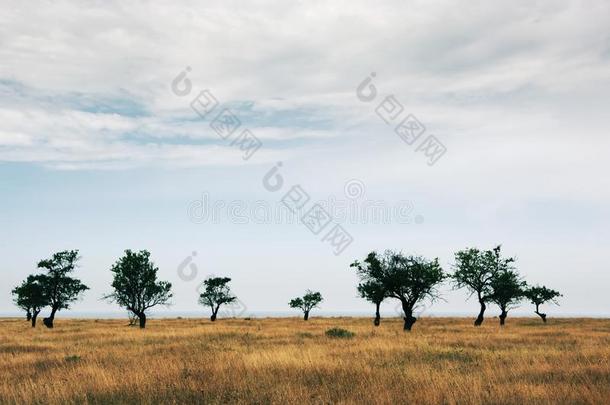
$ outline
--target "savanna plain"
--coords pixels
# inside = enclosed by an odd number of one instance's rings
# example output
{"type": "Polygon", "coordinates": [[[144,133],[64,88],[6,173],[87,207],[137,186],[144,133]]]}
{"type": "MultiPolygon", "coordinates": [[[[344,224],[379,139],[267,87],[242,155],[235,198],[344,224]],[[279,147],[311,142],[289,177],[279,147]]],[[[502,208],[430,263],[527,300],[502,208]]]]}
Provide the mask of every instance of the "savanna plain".
{"type": "Polygon", "coordinates": [[[55,329],[30,328],[27,321],[19,319],[0,319],[0,402],[4,404],[159,404],[221,403],[262,404],[306,403],[325,404],[377,403],[460,404],[610,404],[610,319],[549,319],[547,325],[534,318],[510,318],[502,329],[492,317],[477,329],[467,318],[421,318],[410,332],[403,332],[401,319],[383,319],[380,327],[374,327],[370,318],[313,318],[306,322],[296,318],[270,318],[265,319],[222,319],[214,322],[198,319],[151,319],[144,330],[128,326],[125,320],[77,320],[57,319],[55,329]],[[335,327],[346,329],[356,334],[350,337],[331,337],[324,332],[335,327]]]}

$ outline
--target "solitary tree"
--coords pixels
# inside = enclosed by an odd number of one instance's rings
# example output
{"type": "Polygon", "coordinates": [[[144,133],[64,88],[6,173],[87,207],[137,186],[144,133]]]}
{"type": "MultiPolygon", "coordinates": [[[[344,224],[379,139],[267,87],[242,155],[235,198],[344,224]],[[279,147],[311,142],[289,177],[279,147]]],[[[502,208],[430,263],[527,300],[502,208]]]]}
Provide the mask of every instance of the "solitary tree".
{"type": "Polygon", "coordinates": [[[323,300],[322,296],[320,292],[312,292],[311,290],[307,290],[304,296],[296,298],[290,300],[289,305],[292,308],[297,308],[302,310],[304,314],[303,318],[306,322],[309,318],[309,314],[311,310],[319,305],[323,300]]]}
{"type": "Polygon", "coordinates": [[[138,319],[140,328],[145,328],[147,319],[146,312],[149,308],[159,305],[168,305],[172,296],[170,283],[166,281],[157,281],[158,268],[150,260],[150,253],[144,249],[138,252],[126,250],[124,255],[111,268],[113,275],[112,285],[114,292],[104,297],[109,300],[115,302],[129,311],[138,319]]]}
{"type": "Polygon", "coordinates": [[[430,260],[417,256],[405,256],[399,253],[387,251],[382,262],[383,274],[380,280],[387,292],[387,296],[398,299],[401,303],[404,315],[404,320],[403,331],[410,331],[417,319],[414,315],[415,308],[424,300],[429,299],[433,300],[439,297],[437,287],[447,277],[438,262],[438,259],[430,260]]]}
{"type": "Polygon", "coordinates": [[[26,311],[27,318],[31,323],[33,329],[36,325],[37,317],[43,307],[45,307],[48,303],[48,298],[46,295],[44,287],[40,281],[40,276],[36,275],[29,275],[26,280],[12,290],[12,294],[14,295],[14,301],[16,305],[26,311]]]}
{"type": "Polygon", "coordinates": [[[526,285],[517,272],[513,270],[505,270],[496,275],[491,282],[492,293],[489,299],[500,307],[501,313],[499,317],[501,326],[504,326],[508,311],[519,303],[523,298],[526,285]]]}
{"type": "Polygon", "coordinates": [[[212,322],[216,320],[219,309],[222,304],[228,304],[233,302],[237,299],[232,293],[228,284],[231,280],[231,278],[225,277],[214,277],[204,280],[205,291],[199,295],[199,304],[210,307],[212,311],[211,320],[212,322]]]}
{"type": "Polygon", "coordinates": [[[545,324],[547,320],[547,314],[538,312],[540,305],[550,302],[558,305],[557,298],[562,296],[559,292],[548,288],[544,286],[534,286],[525,290],[525,297],[530,300],[531,303],[535,305],[535,313],[539,316],[545,324]]]}
{"type": "Polygon", "coordinates": [[[379,326],[380,322],[380,305],[387,296],[387,292],[381,281],[382,271],[381,262],[374,251],[367,256],[363,263],[356,261],[349,266],[356,268],[361,281],[357,288],[358,291],[361,297],[376,305],[374,324],[375,326],[379,326]]]}
{"type": "Polygon", "coordinates": [[[491,297],[492,292],[491,285],[492,280],[502,271],[509,270],[514,259],[509,257],[505,259],[501,257],[501,246],[498,246],[492,250],[484,251],[474,248],[472,248],[460,251],[455,254],[454,274],[452,276],[456,288],[467,288],[471,296],[475,293],[480,307],[480,311],[474,323],[475,326],[480,326],[484,320],[484,314],[491,297]]]}
{"type": "Polygon", "coordinates": [[[38,267],[47,271],[46,274],[37,275],[39,282],[43,287],[45,295],[52,310],[48,318],[43,318],[43,324],[49,328],[53,328],[53,323],[56,312],[63,309],[68,309],[72,302],[76,301],[83,292],[90,289],[79,280],[68,276],[75,269],[78,258],[78,250],[64,251],[56,253],[49,259],[43,260],[38,263],[38,267]]]}

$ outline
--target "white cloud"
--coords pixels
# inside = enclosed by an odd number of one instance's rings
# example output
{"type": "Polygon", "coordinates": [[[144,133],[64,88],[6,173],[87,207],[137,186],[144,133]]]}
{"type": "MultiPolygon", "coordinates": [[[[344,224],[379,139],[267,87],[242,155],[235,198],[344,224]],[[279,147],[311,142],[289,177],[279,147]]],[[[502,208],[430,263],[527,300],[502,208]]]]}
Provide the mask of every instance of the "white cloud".
{"type": "MultiPolygon", "coordinates": [[[[557,153],[572,151],[582,142],[571,133],[581,127],[595,150],[605,147],[605,120],[601,108],[610,89],[610,30],[606,24],[610,11],[608,2],[549,1],[533,4],[524,1],[502,5],[485,2],[391,2],[373,6],[365,2],[307,2],[288,4],[273,2],[180,2],[160,4],[121,1],[100,3],[41,2],[35,6],[15,4],[6,8],[0,19],[0,78],[8,84],[0,95],[0,159],[48,163],[104,167],[136,161],[157,164],[185,161],[197,164],[234,164],[232,152],[209,160],[187,158],[192,148],[194,155],[226,147],[205,123],[197,120],[189,106],[190,97],[177,97],[170,92],[170,82],[186,65],[193,67],[190,77],[196,89],[210,88],[223,105],[249,101],[253,107],[241,113],[254,120],[250,129],[264,141],[269,156],[287,151],[307,151],[306,140],[317,148],[328,140],[343,138],[352,145],[366,139],[365,132],[381,130],[372,106],[366,106],[354,99],[355,86],[371,71],[377,72],[376,85],[383,95],[392,93],[432,131],[447,141],[462,158],[444,163],[459,171],[460,163],[481,159],[476,147],[482,137],[489,138],[487,156],[501,156],[509,143],[523,143],[509,148],[522,151],[553,138],[567,146],[557,153]],[[101,105],[112,108],[111,112],[82,107],[83,102],[88,107],[101,105]],[[299,123],[290,117],[300,112],[299,123]]],[[[525,170],[537,168],[538,158],[521,155],[525,170]]],[[[404,146],[397,140],[395,147],[378,151],[382,155],[404,146]]],[[[586,162],[572,156],[577,172],[586,162]]]]}

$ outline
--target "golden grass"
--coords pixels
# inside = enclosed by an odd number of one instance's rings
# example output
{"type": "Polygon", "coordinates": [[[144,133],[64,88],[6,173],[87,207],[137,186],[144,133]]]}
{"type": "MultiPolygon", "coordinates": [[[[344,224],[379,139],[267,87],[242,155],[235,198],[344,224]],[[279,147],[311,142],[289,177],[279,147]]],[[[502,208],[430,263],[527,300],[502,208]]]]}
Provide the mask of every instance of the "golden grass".
{"type": "Polygon", "coordinates": [[[348,403],[501,404],[610,403],[610,320],[580,319],[551,319],[546,326],[537,319],[509,319],[506,327],[500,330],[496,319],[487,319],[482,328],[473,328],[470,319],[425,318],[418,321],[411,333],[403,333],[400,319],[383,319],[380,328],[374,328],[370,319],[354,318],[314,318],[307,322],[297,319],[220,320],[216,322],[192,319],[150,320],[145,330],[125,326],[127,322],[120,320],[66,320],[56,319],[56,329],[30,328],[26,320],[0,319],[0,403],[44,403],[59,404],[82,403],[348,403]],[[341,327],[357,333],[352,339],[329,338],[323,333],[331,327],[341,327]]]}

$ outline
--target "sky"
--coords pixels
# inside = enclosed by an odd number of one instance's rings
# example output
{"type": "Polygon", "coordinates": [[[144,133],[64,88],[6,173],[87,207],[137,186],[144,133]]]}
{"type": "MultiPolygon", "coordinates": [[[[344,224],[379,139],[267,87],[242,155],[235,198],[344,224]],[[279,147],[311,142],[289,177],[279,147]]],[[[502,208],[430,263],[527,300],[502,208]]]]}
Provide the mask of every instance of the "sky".
{"type": "MultiPolygon", "coordinates": [[[[173,283],[172,305],[155,313],[208,315],[209,310],[197,305],[198,287],[207,276],[228,276],[241,304],[233,310],[240,315],[293,314],[286,302],[310,288],[325,296],[319,314],[367,314],[374,308],[356,295],[357,276],[348,265],[371,251],[391,249],[438,260],[451,273],[454,253],[469,246],[488,250],[501,243],[506,256],[515,256],[517,268],[530,284],[543,284],[563,292],[559,307],[545,307],[548,314],[610,316],[607,244],[610,240],[610,138],[608,134],[610,88],[610,4],[606,1],[396,1],[370,2],[341,0],[332,2],[209,1],[3,2],[0,24],[0,315],[19,315],[9,292],[36,269],[37,262],[60,250],[79,249],[81,256],[75,275],[91,288],[63,315],[122,313],[122,309],[101,299],[110,292],[110,268],[126,249],[149,249],[162,279],[173,283]],[[322,228],[301,219],[321,208],[327,220],[322,228]]],[[[443,299],[421,306],[420,315],[476,314],[477,303],[447,283],[441,289],[443,299]]],[[[396,316],[396,302],[388,301],[382,309],[385,316],[396,316]]],[[[515,313],[532,314],[531,305],[524,303],[515,313]]]]}

